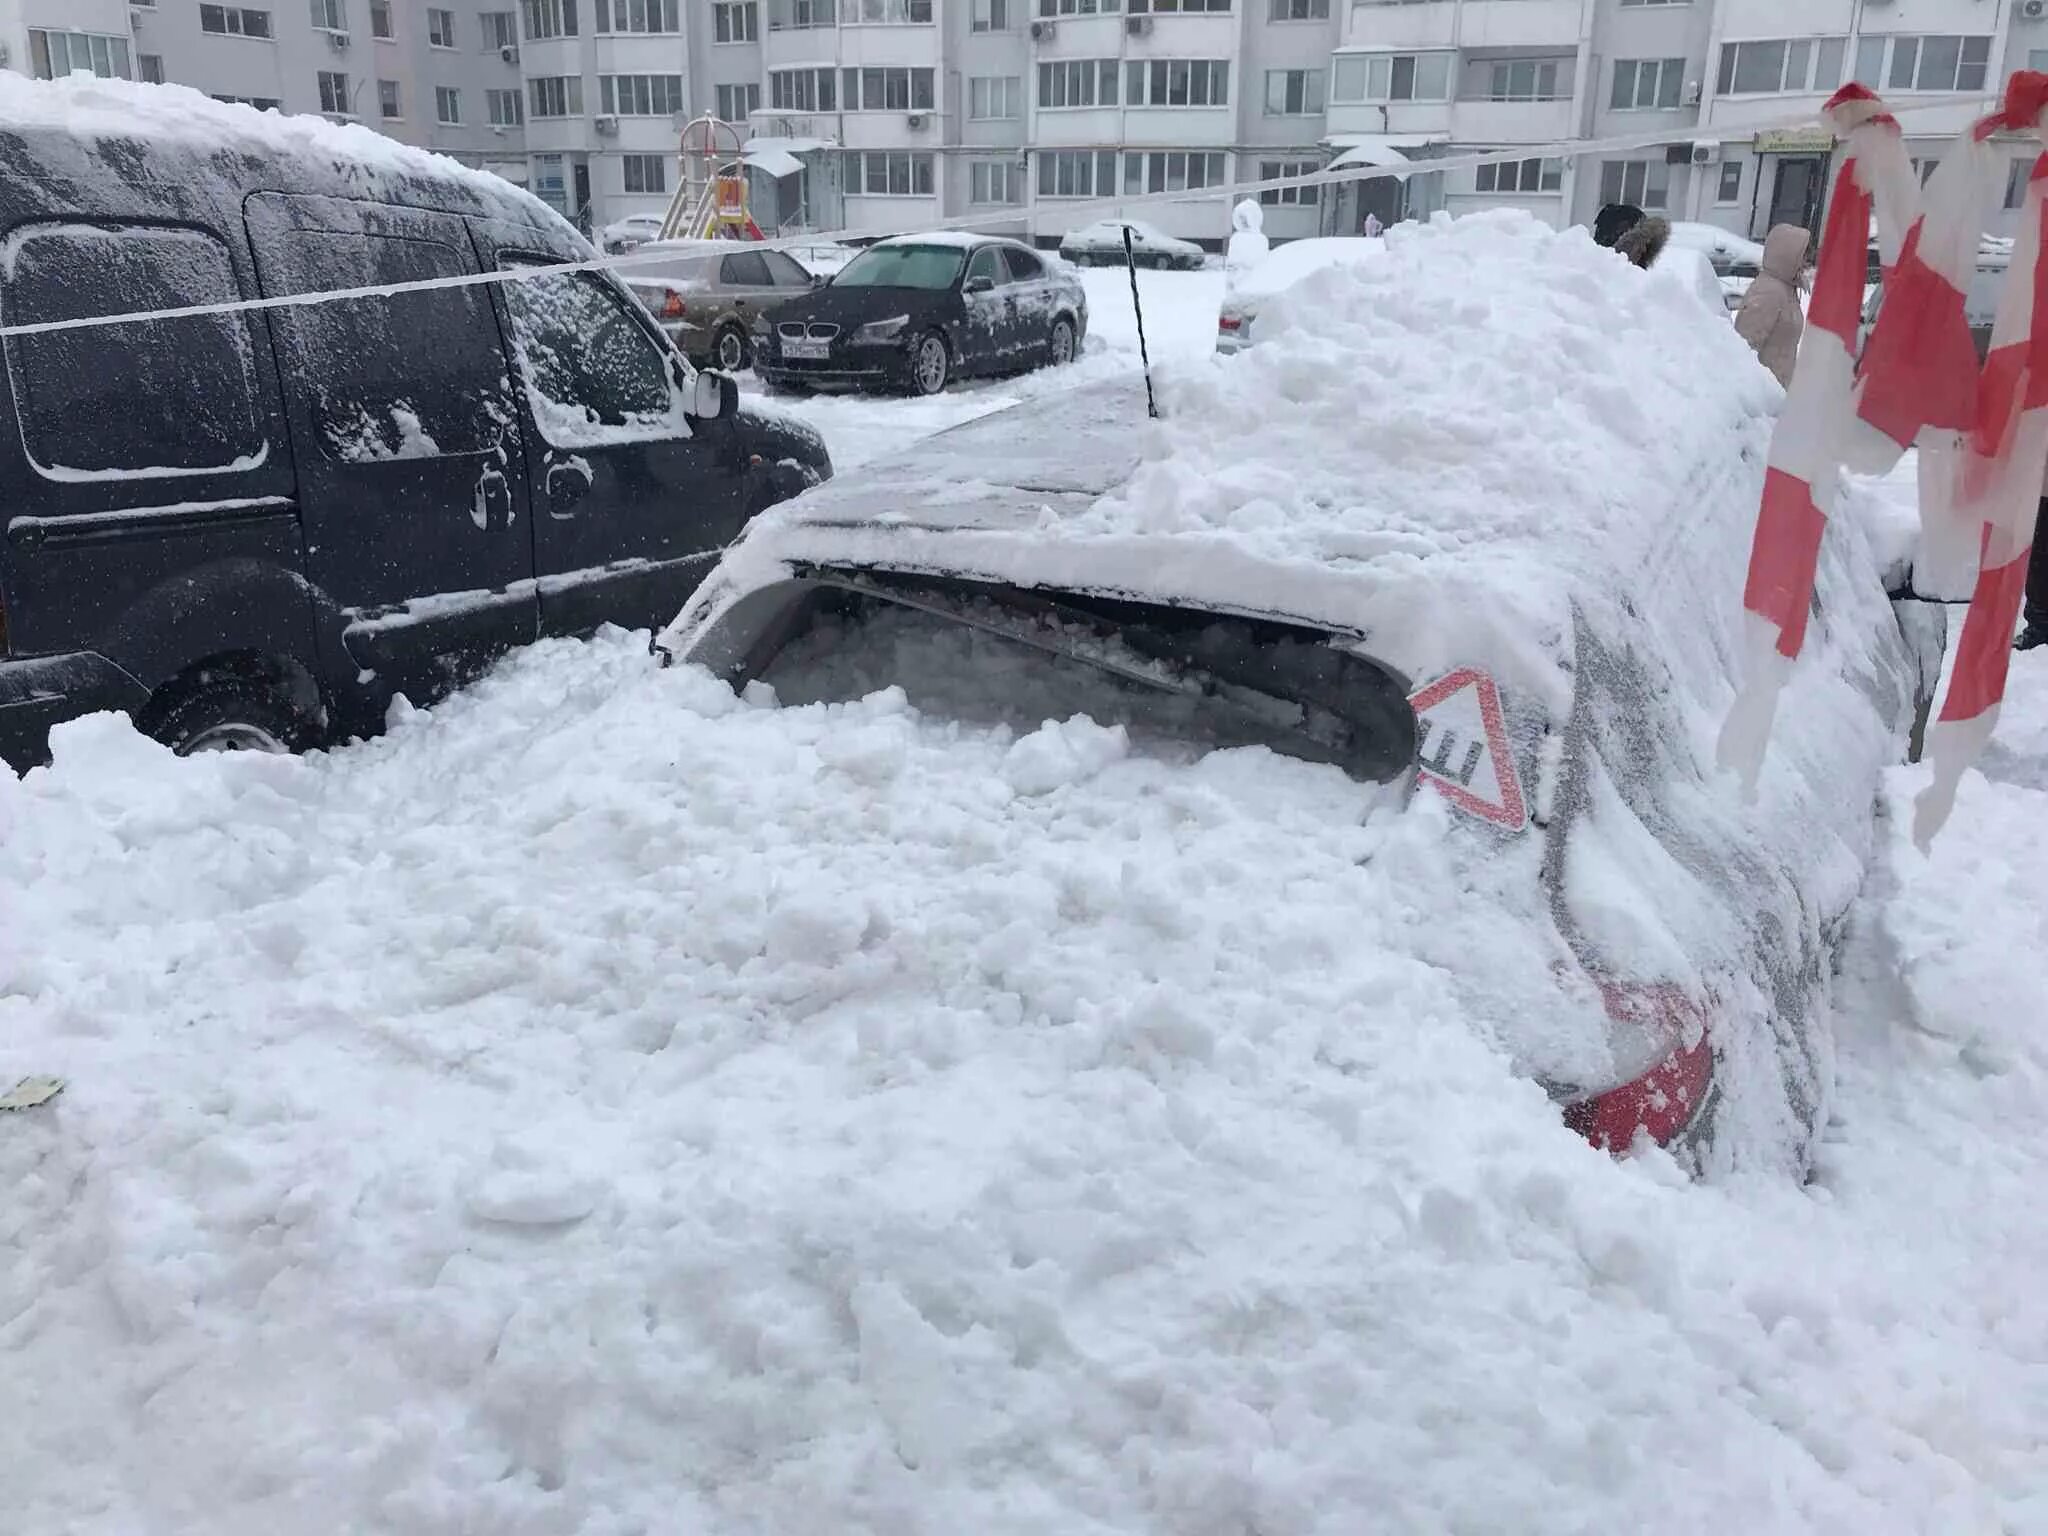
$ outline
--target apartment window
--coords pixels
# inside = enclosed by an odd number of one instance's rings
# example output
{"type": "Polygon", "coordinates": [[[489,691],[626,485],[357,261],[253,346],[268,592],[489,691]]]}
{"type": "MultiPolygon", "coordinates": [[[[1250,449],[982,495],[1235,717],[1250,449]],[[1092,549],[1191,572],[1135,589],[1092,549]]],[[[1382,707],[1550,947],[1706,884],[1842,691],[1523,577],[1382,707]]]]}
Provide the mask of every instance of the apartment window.
{"type": "MultiPolygon", "coordinates": [[[[970,30],[979,33],[1011,30],[1013,23],[1012,0],[972,0],[970,30]]],[[[1022,0],[1013,1],[1021,7],[1022,0]]]]}
{"type": "Polygon", "coordinates": [[[1363,54],[1341,55],[1336,59],[1332,96],[1338,102],[1427,101],[1448,101],[1452,53],[1441,52],[1414,54],[1363,54]]]}
{"type": "Polygon", "coordinates": [[[836,0],[770,0],[769,23],[771,30],[822,28],[835,26],[836,0]]]}
{"type": "Polygon", "coordinates": [[[380,117],[385,120],[398,120],[402,118],[402,104],[400,88],[400,81],[381,79],[378,81],[380,117]]]}
{"type": "Polygon", "coordinates": [[[721,84],[716,87],[717,116],[723,121],[730,123],[743,123],[748,121],[752,113],[760,109],[760,86],[756,83],[740,84],[721,84]]]}
{"type": "Polygon", "coordinates": [[[479,28],[485,52],[496,51],[508,47],[516,46],[518,39],[515,13],[507,11],[479,12],[479,28]]]}
{"type": "Polygon", "coordinates": [[[1297,22],[1319,20],[1327,20],[1330,14],[1329,0],[1271,0],[1270,19],[1275,22],[1297,22]]]}
{"type": "Polygon", "coordinates": [[[842,73],[842,109],[848,111],[928,111],[934,109],[934,70],[924,69],[871,67],[858,69],[845,69],[842,73]]]}
{"type": "MultiPolygon", "coordinates": [[[[1315,184],[1295,187],[1266,188],[1258,194],[1260,203],[1269,206],[1312,206],[1318,203],[1320,187],[1315,184]]],[[[1285,178],[1310,176],[1322,171],[1322,163],[1315,159],[1260,162],[1258,179],[1263,182],[1285,178]]]]}
{"type": "Polygon", "coordinates": [[[455,38],[454,13],[450,10],[429,8],[426,13],[430,46],[452,50],[456,45],[455,38]]]}
{"type": "Polygon", "coordinates": [[[488,121],[492,126],[513,127],[522,125],[524,120],[523,100],[518,89],[489,89],[485,91],[488,121]]]}
{"type": "Polygon", "coordinates": [[[1266,115],[1298,115],[1321,114],[1325,109],[1325,76],[1322,70],[1282,70],[1266,72],[1266,115]]]}
{"type": "Polygon", "coordinates": [[[335,71],[319,71],[317,78],[321,112],[333,115],[347,115],[351,112],[352,100],[347,73],[335,71]]]}
{"type": "Polygon", "coordinates": [[[1685,63],[1684,58],[1668,58],[1660,60],[1619,60],[1615,62],[1610,108],[1616,110],[1676,109],[1681,105],[1685,63]]]}
{"type": "Polygon", "coordinates": [[[1022,78],[1018,76],[996,76],[992,77],[971,77],[969,81],[969,117],[974,120],[1013,119],[1022,117],[1022,78]]]}
{"type": "Polygon", "coordinates": [[[1153,106],[1198,107],[1222,106],[1228,103],[1229,60],[1177,60],[1132,61],[1128,64],[1126,105],[1134,107],[1153,106]]]}
{"type": "Polygon", "coordinates": [[[567,116],[581,116],[583,112],[582,80],[580,76],[534,77],[527,82],[529,115],[534,118],[559,118],[567,116]]]}
{"type": "Polygon", "coordinates": [[[533,162],[532,187],[535,195],[557,211],[564,213],[568,212],[564,175],[564,159],[560,154],[535,156],[533,162]]]}
{"type": "Polygon", "coordinates": [[[837,72],[830,68],[772,71],[769,76],[770,107],[778,111],[837,111],[837,72]]]}
{"type": "MultiPolygon", "coordinates": [[[[1128,195],[1189,190],[1222,185],[1225,179],[1225,156],[1222,152],[1200,151],[1151,151],[1147,152],[1127,152],[1124,156],[1123,192],[1128,195]]],[[[1103,187],[1098,195],[1109,195],[1109,189],[1103,187]]]]}
{"type": "Polygon", "coordinates": [[[1042,109],[1117,105],[1118,88],[1117,60],[1071,60],[1039,64],[1038,69],[1038,105],[1042,109]]]}
{"type": "Polygon", "coordinates": [[[759,9],[755,0],[738,0],[738,3],[718,3],[713,5],[714,27],[714,41],[718,43],[737,43],[758,41],[759,9]]]}
{"type": "Polygon", "coordinates": [[[1648,209],[1661,209],[1668,206],[1670,167],[1664,159],[1609,160],[1602,163],[1601,200],[1603,204],[1622,202],[1648,209]]]}
{"type": "Polygon", "coordinates": [[[459,89],[437,85],[435,92],[437,123],[449,126],[459,126],[462,122],[459,89]]]}
{"type": "Polygon", "coordinates": [[[1559,61],[1518,60],[1494,62],[1491,66],[1487,99],[1495,101],[1546,101],[1562,99],[1558,87],[1560,68],[1559,61]]]}
{"type": "Polygon", "coordinates": [[[679,0],[595,0],[593,30],[599,34],[674,34],[680,31],[679,0]]]}
{"type": "Polygon", "coordinates": [[[1201,13],[1228,13],[1232,8],[1232,0],[1127,0],[1128,9],[1133,13],[1143,13],[1147,12],[1192,14],[1201,13]]]}
{"type": "Polygon", "coordinates": [[[1719,167],[1716,192],[1716,202],[1724,205],[1737,203],[1740,199],[1742,176],[1742,165],[1740,161],[1726,161],[1719,167]]]}
{"type": "Polygon", "coordinates": [[[339,32],[348,30],[345,0],[310,0],[311,24],[316,29],[339,32]]]}
{"type": "Polygon", "coordinates": [[[1116,14],[1122,10],[1122,0],[1038,0],[1038,14],[1043,17],[1106,14],[1116,14]]]}
{"type": "Polygon", "coordinates": [[[132,79],[129,40],[119,36],[33,29],[29,32],[33,76],[43,79],[58,79],[83,71],[102,77],[132,79]]]}
{"type": "Polygon", "coordinates": [[[933,0],[857,0],[857,10],[854,0],[849,0],[847,22],[866,24],[931,24],[933,20],[933,0]]]}
{"type": "Polygon", "coordinates": [[[1844,38],[1802,38],[1785,40],[1761,40],[1722,45],[1716,87],[1718,94],[1829,93],[1840,84],[1846,45],[1844,38]]]}
{"type": "Polygon", "coordinates": [[[147,54],[136,55],[137,75],[140,80],[147,83],[164,83],[163,61],[161,55],[147,54]]]}
{"type": "Polygon", "coordinates": [[[390,0],[370,0],[369,10],[371,37],[378,39],[390,40],[394,38],[394,34],[390,4],[390,0]]]}
{"type": "Polygon", "coordinates": [[[1115,195],[1118,155],[1113,151],[1072,150],[1068,151],[1041,151],[1036,154],[1037,192],[1040,197],[1085,198],[1115,195]]]}
{"type": "Polygon", "coordinates": [[[268,11],[249,8],[215,5],[200,5],[201,31],[221,35],[268,39],[273,36],[271,17],[268,11]]]}
{"type": "Polygon", "coordinates": [[[667,116],[681,113],[685,109],[681,75],[604,75],[599,77],[601,113],[623,116],[667,116]]]}
{"type": "Polygon", "coordinates": [[[251,107],[257,110],[262,110],[282,112],[282,100],[277,98],[257,97],[247,97],[223,94],[213,94],[211,99],[227,104],[237,104],[251,107]]]}
{"type": "Polygon", "coordinates": [[[1982,90],[1986,84],[1991,38],[1982,36],[1923,35],[1915,36],[1865,36],[1858,39],[1854,79],[1881,89],[1923,91],[1982,90]]]}
{"type": "Polygon", "coordinates": [[[1481,193],[1516,195],[1560,191],[1562,183],[1563,163],[1561,159],[1530,158],[1519,161],[1476,167],[1475,190],[1481,193]]]}
{"type": "Polygon", "coordinates": [[[623,190],[629,194],[656,195],[666,193],[666,156],[659,154],[631,153],[622,156],[623,174],[623,190]]]}
{"type": "Polygon", "coordinates": [[[905,151],[849,151],[845,158],[845,192],[849,195],[885,196],[932,196],[934,192],[934,158],[931,154],[905,151]]]}
{"type": "Polygon", "coordinates": [[[522,12],[526,38],[531,41],[578,35],[577,0],[522,0],[522,12]]]}
{"type": "Polygon", "coordinates": [[[1024,201],[1025,181],[1023,166],[1015,160],[975,161],[970,163],[970,203],[977,205],[1018,205],[1024,201]]]}

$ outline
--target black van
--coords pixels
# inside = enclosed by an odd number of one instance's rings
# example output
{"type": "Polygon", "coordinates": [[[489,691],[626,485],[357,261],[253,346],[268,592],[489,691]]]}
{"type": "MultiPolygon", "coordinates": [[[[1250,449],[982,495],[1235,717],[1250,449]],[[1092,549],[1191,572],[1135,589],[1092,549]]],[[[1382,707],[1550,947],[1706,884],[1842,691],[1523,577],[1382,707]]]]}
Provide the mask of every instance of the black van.
{"type": "MultiPolygon", "coordinates": [[[[443,693],[513,646],[544,636],[667,622],[751,514],[831,474],[821,440],[800,423],[742,413],[730,378],[692,374],[643,307],[610,275],[582,272],[255,310],[5,335],[0,386],[0,755],[19,770],[45,758],[51,725],[94,709],[120,709],[172,747],[298,748],[376,731],[397,692],[419,702],[443,693]]],[[[324,123],[285,135],[276,116],[218,107],[167,133],[156,116],[132,135],[0,123],[0,327],[462,276],[591,258],[591,249],[556,215],[512,185],[398,148],[361,155],[324,123]]]]}

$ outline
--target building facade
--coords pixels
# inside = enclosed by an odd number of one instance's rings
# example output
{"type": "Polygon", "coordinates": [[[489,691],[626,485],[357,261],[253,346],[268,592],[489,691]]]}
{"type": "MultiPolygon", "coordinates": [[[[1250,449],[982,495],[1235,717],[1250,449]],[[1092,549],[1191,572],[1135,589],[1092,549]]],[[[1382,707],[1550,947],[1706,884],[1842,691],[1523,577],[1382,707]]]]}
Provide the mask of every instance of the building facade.
{"type": "MultiPolygon", "coordinates": [[[[697,114],[717,115],[748,141],[755,216],[770,230],[899,231],[946,217],[1047,239],[1092,216],[1096,199],[1187,192],[1190,199],[1146,208],[1148,223],[1214,245],[1228,232],[1226,185],[1364,162],[1404,173],[1334,188],[1266,192],[1268,232],[1280,239],[1449,210],[1518,205],[1553,223],[1583,222],[1614,199],[1758,237],[1774,221],[1814,222],[1839,155],[1825,135],[1797,128],[1846,79],[1866,80],[1903,110],[1912,154],[1927,168],[2012,69],[2048,62],[2048,0],[469,0],[434,6],[415,0],[0,0],[0,65],[43,76],[79,71],[185,83],[224,98],[348,119],[508,176],[593,230],[628,214],[662,212],[677,187],[679,130],[697,114]],[[1529,147],[1528,157],[1502,165],[1429,172],[1432,158],[1529,147]],[[1627,135],[1658,143],[1578,156],[1557,146],[1627,135]]],[[[2016,141],[2006,220],[2017,205],[2029,156],[2016,141]]]]}

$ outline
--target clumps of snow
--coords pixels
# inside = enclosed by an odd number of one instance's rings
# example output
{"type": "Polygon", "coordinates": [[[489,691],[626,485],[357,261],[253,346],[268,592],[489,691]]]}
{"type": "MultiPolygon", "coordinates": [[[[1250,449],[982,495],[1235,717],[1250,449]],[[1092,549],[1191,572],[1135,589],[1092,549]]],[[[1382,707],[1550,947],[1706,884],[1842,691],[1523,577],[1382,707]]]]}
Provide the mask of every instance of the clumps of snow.
{"type": "Polygon", "coordinates": [[[331,406],[322,413],[323,430],[336,457],[346,463],[383,462],[441,456],[442,449],[425,429],[420,417],[409,401],[394,401],[388,408],[388,423],[378,421],[363,405],[355,405],[352,417],[331,406]]]}
{"type": "Polygon", "coordinates": [[[1016,742],[1005,755],[1003,777],[1021,795],[1043,795],[1071,784],[1087,780],[1126,755],[1130,746],[1127,732],[1121,725],[1104,727],[1082,717],[1063,722],[1050,720],[1037,731],[1016,742]]]}

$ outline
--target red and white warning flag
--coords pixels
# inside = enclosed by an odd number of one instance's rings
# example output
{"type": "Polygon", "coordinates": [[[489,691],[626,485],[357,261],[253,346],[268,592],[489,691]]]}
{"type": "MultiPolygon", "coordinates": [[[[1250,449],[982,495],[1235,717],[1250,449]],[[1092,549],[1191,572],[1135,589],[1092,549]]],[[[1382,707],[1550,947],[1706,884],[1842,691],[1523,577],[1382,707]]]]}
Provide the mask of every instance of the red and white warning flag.
{"type": "MultiPolygon", "coordinates": [[[[1962,772],[1974,763],[1993,731],[2002,700],[2048,458],[2048,262],[2043,262],[2044,218],[2048,218],[2048,154],[2033,166],[1980,380],[1973,422],[1960,456],[1952,515],[1973,521],[1981,531],[1977,577],[1940,714],[1928,737],[1934,777],[1915,802],[1914,837],[1923,850],[1948,817],[1962,772]]],[[[2022,71],[2012,77],[1994,127],[2048,138],[2048,74],[2022,71]]]]}
{"type": "Polygon", "coordinates": [[[1756,784],[1780,692],[1804,640],[1825,521],[1836,499],[1847,440],[1856,430],[1856,361],[1871,223],[1875,214],[1880,256],[1888,270],[1896,270],[1917,211],[1918,189],[1897,123],[1868,89],[1851,83],[1829,100],[1822,115],[1847,142],[1848,153],[1830,200],[1803,339],[1781,416],[1774,430],[1744,597],[1747,651],[1743,685],[1719,734],[1720,765],[1739,771],[1748,790],[1756,784]]]}

